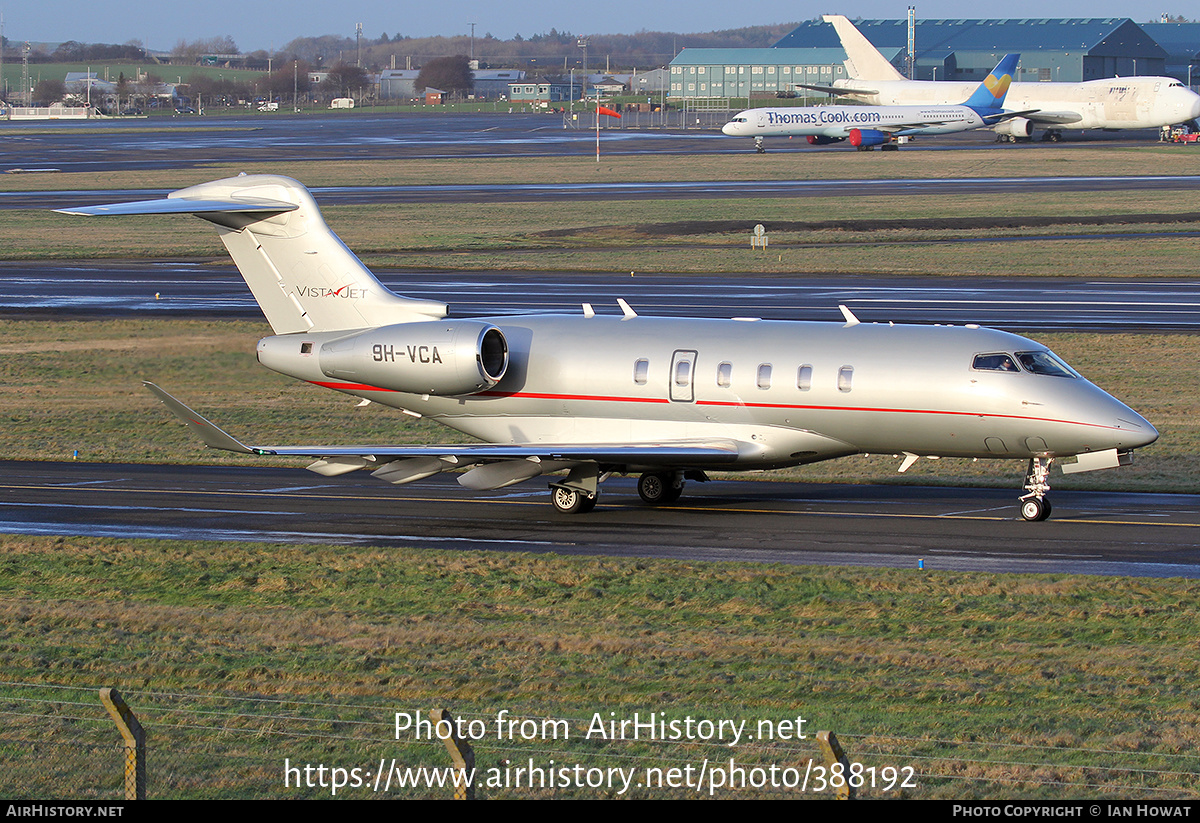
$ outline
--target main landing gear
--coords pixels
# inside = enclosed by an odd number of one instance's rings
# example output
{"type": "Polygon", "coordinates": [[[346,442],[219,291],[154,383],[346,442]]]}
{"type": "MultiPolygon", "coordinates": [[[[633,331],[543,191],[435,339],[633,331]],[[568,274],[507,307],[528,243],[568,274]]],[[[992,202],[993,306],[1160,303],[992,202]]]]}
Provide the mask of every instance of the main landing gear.
{"type": "Polygon", "coordinates": [[[1045,458],[1035,457],[1030,460],[1024,487],[1027,493],[1020,498],[1021,504],[1021,515],[1024,520],[1035,522],[1046,520],[1050,516],[1052,509],[1050,502],[1045,497],[1050,488],[1048,480],[1050,468],[1053,462],[1053,458],[1045,458]]]}
{"type": "Polygon", "coordinates": [[[568,514],[586,513],[591,511],[596,507],[598,494],[589,495],[583,491],[562,485],[551,485],[551,501],[555,509],[561,513],[568,514]]]}
{"type": "Polygon", "coordinates": [[[676,502],[682,494],[684,485],[684,480],[681,472],[655,472],[643,474],[638,481],[638,492],[643,501],[650,505],[663,505],[676,502]]]}
{"type": "MultiPolygon", "coordinates": [[[[580,514],[592,511],[597,504],[599,482],[608,477],[608,472],[601,474],[594,464],[576,467],[562,482],[550,484],[551,503],[558,512],[565,514],[580,514]]],[[[709,481],[707,475],[700,470],[647,472],[639,478],[637,486],[639,495],[646,504],[653,506],[668,505],[680,499],[687,479],[703,482],[709,481]]]]}

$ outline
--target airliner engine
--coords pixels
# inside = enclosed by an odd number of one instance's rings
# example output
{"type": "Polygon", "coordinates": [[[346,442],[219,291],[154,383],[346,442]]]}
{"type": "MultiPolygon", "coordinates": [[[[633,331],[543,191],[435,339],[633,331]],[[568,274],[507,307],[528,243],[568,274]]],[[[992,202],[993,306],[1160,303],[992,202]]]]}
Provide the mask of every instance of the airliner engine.
{"type": "Polygon", "coordinates": [[[1016,138],[1027,138],[1032,136],[1034,128],[1032,123],[1028,118],[1016,117],[999,124],[994,127],[995,133],[1003,137],[1016,138]]]}
{"type": "Polygon", "coordinates": [[[889,134],[875,129],[852,129],[849,134],[849,141],[851,145],[860,148],[871,147],[887,143],[891,139],[889,134]]]}

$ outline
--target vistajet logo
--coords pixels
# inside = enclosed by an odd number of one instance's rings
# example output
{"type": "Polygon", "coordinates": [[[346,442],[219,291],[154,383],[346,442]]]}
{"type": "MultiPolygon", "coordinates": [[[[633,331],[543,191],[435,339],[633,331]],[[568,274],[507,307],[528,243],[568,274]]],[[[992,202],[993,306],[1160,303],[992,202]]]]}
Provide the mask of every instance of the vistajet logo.
{"type": "Polygon", "coordinates": [[[323,298],[364,299],[369,293],[369,289],[356,288],[348,284],[335,290],[327,287],[309,286],[302,285],[297,288],[297,293],[299,297],[323,298]]]}

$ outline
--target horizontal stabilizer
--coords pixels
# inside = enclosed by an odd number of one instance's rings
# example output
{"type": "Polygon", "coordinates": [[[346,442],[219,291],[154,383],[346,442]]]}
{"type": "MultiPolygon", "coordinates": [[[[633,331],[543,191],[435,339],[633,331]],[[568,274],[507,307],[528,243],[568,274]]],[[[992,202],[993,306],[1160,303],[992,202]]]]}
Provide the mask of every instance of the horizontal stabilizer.
{"type": "Polygon", "coordinates": [[[113,204],[57,209],[58,213],[87,216],[122,216],[144,214],[196,214],[222,212],[229,213],[278,213],[295,210],[298,206],[292,203],[262,199],[226,200],[204,200],[181,198],[162,199],[113,204]]]}

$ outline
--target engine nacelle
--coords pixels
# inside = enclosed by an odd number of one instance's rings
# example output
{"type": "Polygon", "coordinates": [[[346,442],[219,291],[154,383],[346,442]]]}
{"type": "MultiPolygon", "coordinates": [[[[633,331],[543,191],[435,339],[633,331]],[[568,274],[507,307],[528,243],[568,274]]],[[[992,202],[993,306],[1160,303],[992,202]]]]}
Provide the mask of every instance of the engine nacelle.
{"type": "Polygon", "coordinates": [[[849,135],[849,141],[853,147],[870,147],[884,144],[890,141],[891,137],[888,133],[872,129],[851,129],[849,135]]]}
{"type": "Polygon", "coordinates": [[[834,137],[822,135],[809,135],[807,138],[808,143],[812,145],[826,145],[839,142],[842,142],[847,138],[843,137],[834,137]]]}
{"type": "Polygon", "coordinates": [[[491,388],[503,378],[508,364],[508,347],[503,332],[493,325],[479,321],[460,320],[407,323],[377,328],[322,343],[318,357],[320,370],[326,376],[411,394],[456,396],[473,394],[491,388]]]}
{"type": "Polygon", "coordinates": [[[1018,117],[1004,121],[994,127],[994,132],[999,135],[1003,135],[1021,138],[1027,138],[1032,136],[1034,128],[1033,122],[1026,118],[1018,117]]]}

